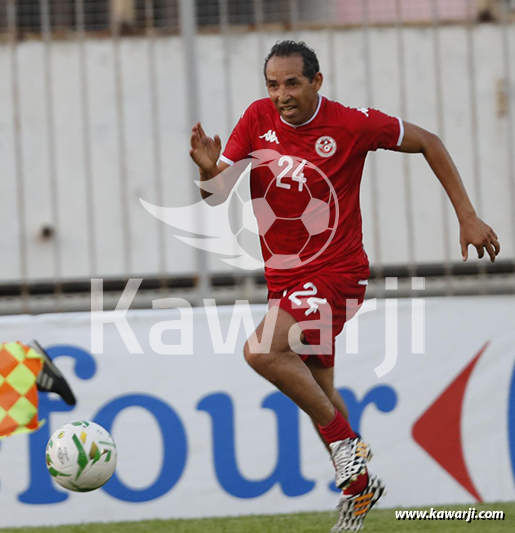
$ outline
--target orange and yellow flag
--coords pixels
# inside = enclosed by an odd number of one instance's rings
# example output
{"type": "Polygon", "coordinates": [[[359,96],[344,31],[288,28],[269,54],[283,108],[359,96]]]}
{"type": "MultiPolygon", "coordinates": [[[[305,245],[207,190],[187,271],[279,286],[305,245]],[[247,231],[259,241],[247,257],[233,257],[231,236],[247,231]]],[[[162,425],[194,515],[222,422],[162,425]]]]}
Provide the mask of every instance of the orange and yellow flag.
{"type": "Polygon", "coordinates": [[[43,366],[43,357],[33,349],[20,342],[10,342],[0,344],[0,438],[15,434],[34,431],[39,428],[41,424],[38,420],[38,395],[36,383],[36,379],[43,366]]]}

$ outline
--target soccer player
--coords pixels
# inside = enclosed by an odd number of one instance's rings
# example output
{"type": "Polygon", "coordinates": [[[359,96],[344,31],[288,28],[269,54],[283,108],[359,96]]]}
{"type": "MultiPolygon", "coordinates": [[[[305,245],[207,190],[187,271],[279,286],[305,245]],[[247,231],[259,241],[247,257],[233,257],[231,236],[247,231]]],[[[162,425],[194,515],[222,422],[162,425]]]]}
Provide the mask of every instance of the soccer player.
{"type": "MultiPolygon", "coordinates": [[[[199,167],[203,199],[216,203],[227,197],[235,179],[226,179],[232,165],[256,153],[277,154],[276,163],[252,166],[250,181],[253,200],[266,196],[268,202],[297,217],[305,206],[301,201],[303,191],[320,192],[321,198],[327,185],[324,175],[331,182],[338,200],[336,230],[320,254],[308,257],[309,251],[301,252],[300,261],[288,263],[292,250],[302,249],[304,236],[294,230],[267,232],[267,242],[272,238],[275,250],[284,250],[277,261],[273,260],[270,246],[261,239],[270,306],[266,316],[244,347],[244,356],[252,368],[288,396],[310,416],[330,451],[336,473],[336,484],[342,491],[339,506],[339,519],[332,531],[359,530],[367,513],[384,491],[383,481],[366,470],[371,448],[349,425],[346,406],[333,385],[334,339],[363,302],[369,271],[368,259],[363,247],[359,191],[366,154],[379,148],[423,155],[444,188],[455,210],[460,227],[460,241],[463,260],[467,260],[469,243],[475,247],[480,258],[487,252],[492,262],[501,249],[494,231],[477,216],[451,157],[437,136],[415,125],[368,108],[352,109],[319,95],[323,79],[315,52],[302,42],[284,41],[275,44],[265,60],[264,72],[269,98],[254,101],[239,119],[223,151],[220,137],[208,138],[199,122],[192,128],[190,156],[199,167]],[[318,320],[319,330],[309,329],[318,320]]],[[[253,203],[258,225],[265,224],[263,212],[253,203]]]]}

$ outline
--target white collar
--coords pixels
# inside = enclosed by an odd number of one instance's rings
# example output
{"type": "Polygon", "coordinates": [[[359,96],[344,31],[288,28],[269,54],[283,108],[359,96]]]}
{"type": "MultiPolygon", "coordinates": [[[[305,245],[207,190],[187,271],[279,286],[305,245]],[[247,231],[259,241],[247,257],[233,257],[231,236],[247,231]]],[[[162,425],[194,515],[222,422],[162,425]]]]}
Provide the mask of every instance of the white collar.
{"type": "Polygon", "coordinates": [[[301,124],[295,125],[291,124],[285,120],[284,120],[282,116],[280,116],[281,121],[291,127],[296,128],[304,126],[312,122],[316,117],[319,111],[321,106],[322,98],[320,94],[318,94],[318,103],[315,112],[311,118],[305,122],[301,124]]]}

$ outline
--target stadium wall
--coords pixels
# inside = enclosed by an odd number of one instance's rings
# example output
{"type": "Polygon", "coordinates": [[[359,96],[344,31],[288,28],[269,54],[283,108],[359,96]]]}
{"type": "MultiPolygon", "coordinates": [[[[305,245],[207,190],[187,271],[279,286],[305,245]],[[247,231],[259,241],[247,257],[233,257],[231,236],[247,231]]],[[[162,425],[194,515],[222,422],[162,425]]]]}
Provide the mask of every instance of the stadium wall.
{"type": "MultiPolygon", "coordinates": [[[[0,442],[0,501],[3,527],[13,526],[161,518],[238,515],[334,509],[339,495],[330,486],[333,474],[331,464],[308,419],[293,404],[248,368],[241,354],[245,334],[265,311],[264,306],[243,306],[124,312],[90,315],[85,313],[0,318],[0,339],[39,339],[69,378],[79,400],[73,409],[51,395],[40,395],[40,415],[48,421],[36,434],[7,438],[0,442]],[[118,445],[118,466],[114,477],[102,489],[86,494],[67,493],[55,486],[45,467],[44,449],[49,436],[59,425],[77,419],[92,419],[110,429],[118,445]],[[125,320],[135,336],[132,341],[113,324],[101,322],[114,319],[125,320]],[[92,331],[91,324],[103,331],[103,343],[92,331]]],[[[375,455],[370,468],[385,479],[389,492],[380,503],[384,507],[406,507],[456,503],[507,501],[515,499],[515,335],[513,329],[514,296],[434,298],[425,302],[425,334],[421,338],[420,300],[368,301],[337,342],[336,384],[348,403],[352,425],[372,443],[375,455]],[[386,372],[383,362],[385,352],[398,355],[392,369],[386,372]],[[386,336],[386,323],[394,326],[386,336]]]]}
{"type": "MultiPolygon", "coordinates": [[[[154,38],[91,39],[86,41],[20,42],[14,47],[0,43],[0,224],[10,230],[0,232],[0,249],[9,251],[9,260],[0,262],[0,280],[19,281],[25,256],[27,280],[191,273],[196,267],[193,249],[175,239],[172,228],[164,228],[141,207],[140,198],[159,205],[178,206],[196,202],[191,184],[193,169],[188,157],[187,89],[184,81],[183,40],[174,36],[154,38]],[[41,231],[46,225],[55,231],[48,237],[41,231]]],[[[304,39],[318,51],[325,80],[322,94],[352,106],[373,106],[439,133],[449,147],[481,216],[499,231],[505,260],[515,256],[515,184],[509,170],[515,168],[513,145],[513,74],[505,58],[515,57],[515,26],[485,24],[474,26],[351,29],[344,31],[299,31],[291,34],[256,33],[197,36],[200,107],[198,115],[208,133],[219,133],[225,141],[233,125],[251,100],[265,96],[261,60],[275,40],[291,37],[304,39]]],[[[425,263],[460,260],[457,223],[439,185],[420,157],[378,152],[370,158],[366,169],[362,195],[365,243],[373,264],[425,263]]],[[[226,273],[231,267],[210,255],[209,270],[226,273]]]]}

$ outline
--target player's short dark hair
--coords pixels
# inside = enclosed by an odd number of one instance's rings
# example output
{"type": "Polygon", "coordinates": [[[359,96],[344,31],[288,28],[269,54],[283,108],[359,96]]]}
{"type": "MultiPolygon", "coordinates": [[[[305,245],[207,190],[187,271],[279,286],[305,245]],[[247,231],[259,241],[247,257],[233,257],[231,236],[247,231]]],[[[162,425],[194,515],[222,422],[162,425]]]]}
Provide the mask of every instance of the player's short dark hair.
{"type": "Polygon", "coordinates": [[[264,74],[266,79],[266,69],[269,59],[274,56],[281,57],[287,57],[297,55],[301,56],[303,59],[303,76],[312,82],[315,76],[320,71],[319,63],[315,51],[307,46],[305,42],[300,41],[298,42],[291,40],[277,41],[265,59],[264,66],[264,74]]]}

